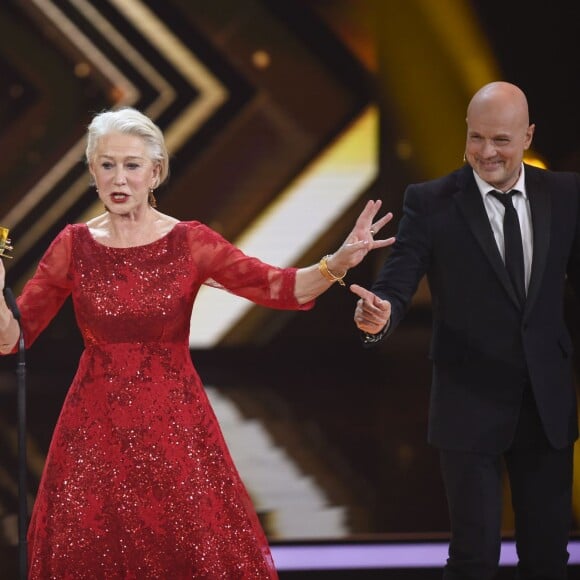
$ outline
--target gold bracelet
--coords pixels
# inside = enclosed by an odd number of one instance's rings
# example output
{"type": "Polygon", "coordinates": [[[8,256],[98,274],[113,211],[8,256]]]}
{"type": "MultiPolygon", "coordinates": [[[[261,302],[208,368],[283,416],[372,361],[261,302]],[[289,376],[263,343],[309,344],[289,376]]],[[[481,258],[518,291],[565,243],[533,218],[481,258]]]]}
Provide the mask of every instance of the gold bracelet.
{"type": "Polygon", "coordinates": [[[320,261],[318,265],[319,270],[323,277],[329,281],[334,282],[338,282],[341,286],[345,286],[344,278],[346,275],[346,271],[342,276],[338,276],[333,273],[329,270],[327,262],[331,255],[325,255],[320,261]]]}

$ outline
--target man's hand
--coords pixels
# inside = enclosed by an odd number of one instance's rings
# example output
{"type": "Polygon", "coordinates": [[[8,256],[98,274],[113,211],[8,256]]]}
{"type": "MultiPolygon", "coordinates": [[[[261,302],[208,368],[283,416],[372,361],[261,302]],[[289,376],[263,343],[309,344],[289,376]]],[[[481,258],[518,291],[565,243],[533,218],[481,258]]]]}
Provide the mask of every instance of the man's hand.
{"type": "Polygon", "coordinates": [[[386,325],[389,321],[391,314],[391,303],[378,297],[378,296],[366,289],[358,285],[354,284],[350,286],[350,290],[360,298],[357,302],[354,315],[354,320],[358,329],[369,334],[378,334],[386,325]]]}

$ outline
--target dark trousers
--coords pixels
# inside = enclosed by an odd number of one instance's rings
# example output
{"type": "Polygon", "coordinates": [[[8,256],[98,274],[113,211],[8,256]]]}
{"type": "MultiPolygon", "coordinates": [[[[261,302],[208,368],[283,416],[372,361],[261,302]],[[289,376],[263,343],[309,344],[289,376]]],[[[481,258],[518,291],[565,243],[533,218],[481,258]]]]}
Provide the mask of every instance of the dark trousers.
{"type": "Polygon", "coordinates": [[[517,578],[521,580],[563,580],[567,578],[566,569],[568,558],[567,546],[571,523],[573,447],[554,450],[545,437],[531,392],[528,388],[525,394],[513,443],[508,451],[503,454],[494,455],[460,451],[441,450],[440,454],[442,474],[446,491],[451,523],[451,537],[448,560],[443,575],[444,580],[492,580],[498,570],[501,543],[502,473],[504,462],[509,476],[515,521],[516,544],[518,556],[517,578]]]}

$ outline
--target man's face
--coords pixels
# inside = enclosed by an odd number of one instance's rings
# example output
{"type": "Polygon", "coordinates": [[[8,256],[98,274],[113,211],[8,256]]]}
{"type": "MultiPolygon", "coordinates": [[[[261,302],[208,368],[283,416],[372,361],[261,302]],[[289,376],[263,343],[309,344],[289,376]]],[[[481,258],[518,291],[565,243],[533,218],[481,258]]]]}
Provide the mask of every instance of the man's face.
{"type": "Polygon", "coordinates": [[[534,125],[527,125],[517,108],[503,104],[485,103],[473,108],[469,113],[467,119],[466,160],[481,178],[500,191],[506,191],[514,185],[518,178],[524,152],[530,146],[533,135],[534,125]]]}

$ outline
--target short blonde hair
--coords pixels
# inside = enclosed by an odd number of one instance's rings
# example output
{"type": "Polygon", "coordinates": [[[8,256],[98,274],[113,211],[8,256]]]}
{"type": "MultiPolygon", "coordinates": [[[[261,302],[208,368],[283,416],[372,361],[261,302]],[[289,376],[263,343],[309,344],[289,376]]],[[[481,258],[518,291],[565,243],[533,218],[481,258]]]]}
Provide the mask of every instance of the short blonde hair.
{"type": "Polygon", "coordinates": [[[103,136],[115,132],[138,136],[145,142],[152,160],[160,165],[159,180],[159,185],[166,181],[169,174],[169,157],[162,131],[151,119],[136,109],[129,107],[125,107],[120,109],[101,112],[95,115],[88,127],[87,134],[87,144],[85,154],[87,163],[91,162],[95,153],[98,142],[103,136]]]}

